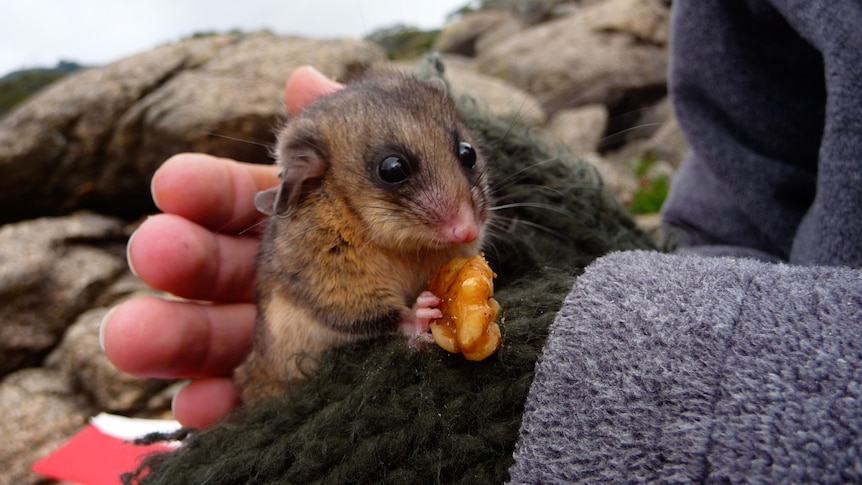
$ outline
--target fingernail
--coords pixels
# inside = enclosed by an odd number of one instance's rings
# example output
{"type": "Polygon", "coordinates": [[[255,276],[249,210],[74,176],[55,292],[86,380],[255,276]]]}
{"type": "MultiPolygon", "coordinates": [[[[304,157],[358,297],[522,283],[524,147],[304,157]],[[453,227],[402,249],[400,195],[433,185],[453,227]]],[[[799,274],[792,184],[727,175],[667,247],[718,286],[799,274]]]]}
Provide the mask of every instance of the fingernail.
{"type": "Polygon", "coordinates": [[[161,169],[163,165],[157,168],[155,172],[150,180],[150,191],[151,197],[154,203],[159,210],[163,210],[162,209],[159,202],[158,192],[157,194],[156,187],[157,179],[160,173],[161,169]]]}
{"type": "Polygon", "coordinates": [[[126,249],[126,258],[129,269],[136,277],[140,277],[139,276],[133,265],[131,255],[131,249],[133,240],[139,229],[133,232],[130,236],[127,242],[126,249]]]}
{"type": "Polygon", "coordinates": [[[105,335],[106,331],[107,323],[115,312],[117,308],[116,305],[106,313],[101,321],[99,329],[99,343],[101,348],[104,353],[105,351],[105,335]]]}

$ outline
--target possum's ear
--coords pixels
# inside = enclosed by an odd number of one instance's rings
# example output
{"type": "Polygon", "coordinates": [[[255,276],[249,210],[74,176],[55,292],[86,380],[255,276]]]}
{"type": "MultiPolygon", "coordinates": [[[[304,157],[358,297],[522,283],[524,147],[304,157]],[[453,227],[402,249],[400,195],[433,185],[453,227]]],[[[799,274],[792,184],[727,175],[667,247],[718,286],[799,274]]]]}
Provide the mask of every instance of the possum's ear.
{"type": "Polygon", "coordinates": [[[279,162],[283,168],[281,175],[281,182],[278,186],[259,192],[255,197],[255,205],[258,210],[268,215],[282,215],[287,214],[298,205],[303,195],[318,185],[329,167],[326,147],[320,138],[309,132],[301,135],[290,137],[289,141],[278,146],[279,162]]]}
{"type": "Polygon", "coordinates": [[[275,214],[276,206],[275,202],[278,197],[281,190],[281,183],[280,185],[256,193],[254,199],[254,203],[257,210],[266,215],[271,216],[275,214]]]}

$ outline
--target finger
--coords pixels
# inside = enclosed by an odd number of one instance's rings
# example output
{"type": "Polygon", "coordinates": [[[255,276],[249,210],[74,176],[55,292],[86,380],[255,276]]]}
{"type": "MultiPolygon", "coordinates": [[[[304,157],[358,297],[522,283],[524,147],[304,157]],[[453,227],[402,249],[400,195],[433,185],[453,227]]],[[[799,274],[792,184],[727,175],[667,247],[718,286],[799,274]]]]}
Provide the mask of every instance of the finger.
{"type": "Polygon", "coordinates": [[[172,409],[175,418],[184,426],[202,429],[212,425],[230,412],[239,405],[240,399],[238,390],[230,378],[208,378],[193,381],[180,389],[174,397],[172,409]]]}
{"type": "Polygon", "coordinates": [[[182,216],[214,231],[236,233],[252,228],[265,217],[254,208],[254,197],[257,192],[276,185],[278,181],[278,168],[274,165],[249,164],[198,153],[186,153],[170,157],[154,174],[151,184],[151,192],[156,205],[164,212],[182,216]]]}
{"type": "Polygon", "coordinates": [[[315,69],[310,66],[303,66],[294,70],[286,82],[284,94],[286,105],[290,114],[295,115],[301,112],[303,108],[319,97],[339,90],[343,88],[341,84],[331,80],[315,69]]]}
{"type": "Polygon", "coordinates": [[[134,273],[151,287],[188,299],[230,302],[252,302],[255,298],[253,285],[254,279],[255,259],[259,244],[259,239],[216,234],[182,217],[171,214],[157,214],[144,221],[130,238],[127,247],[127,258],[134,273]]]}
{"type": "Polygon", "coordinates": [[[118,369],[133,375],[161,378],[182,378],[193,377],[230,376],[235,368],[244,360],[251,347],[256,309],[252,304],[210,305],[181,301],[174,301],[153,297],[139,297],[125,302],[113,309],[102,324],[101,337],[105,352],[109,359],[118,369]]]}

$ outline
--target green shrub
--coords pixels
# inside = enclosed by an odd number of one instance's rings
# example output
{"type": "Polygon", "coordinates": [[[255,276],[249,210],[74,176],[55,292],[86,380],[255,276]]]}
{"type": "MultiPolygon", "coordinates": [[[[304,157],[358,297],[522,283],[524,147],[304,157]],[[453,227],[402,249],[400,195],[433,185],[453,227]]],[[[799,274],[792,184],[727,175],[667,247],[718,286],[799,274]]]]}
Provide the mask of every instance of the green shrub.
{"type": "Polygon", "coordinates": [[[379,29],[370,34],[365,38],[378,44],[386,51],[387,55],[390,60],[399,60],[414,59],[426,54],[431,50],[433,43],[440,31],[438,30],[424,31],[413,27],[402,25],[395,25],[395,26],[379,29]]]}
{"type": "Polygon", "coordinates": [[[659,212],[669,192],[671,180],[668,174],[662,173],[654,173],[653,168],[657,161],[656,157],[652,154],[647,153],[642,155],[637,161],[634,169],[634,173],[637,178],[638,183],[638,187],[633,194],[629,209],[632,214],[649,214],[659,212]]]}
{"type": "Polygon", "coordinates": [[[13,107],[50,84],[70,73],[81,68],[77,63],[62,61],[54,68],[39,68],[16,71],[0,78],[0,117],[13,108],[13,107]]]}

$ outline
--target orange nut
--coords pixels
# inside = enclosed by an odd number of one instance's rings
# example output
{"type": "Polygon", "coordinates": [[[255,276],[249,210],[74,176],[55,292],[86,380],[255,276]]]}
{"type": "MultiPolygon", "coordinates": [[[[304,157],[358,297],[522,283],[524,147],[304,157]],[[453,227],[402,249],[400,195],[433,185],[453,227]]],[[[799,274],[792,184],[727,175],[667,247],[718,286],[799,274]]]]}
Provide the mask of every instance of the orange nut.
{"type": "Polygon", "coordinates": [[[445,350],[451,353],[461,352],[468,360],[477,361],[485,359],[499,348],[501,340],[500,328],[495,321],[500,310],[500,305],[493,297],[493,279],[495,275],[481,253],[470,258],[455,258],[442,267],[429,281],[429,290],[442,300],[437,308],[444,314],[441,318],[431,322],[430,327],[435,342],[445,350]]]}

